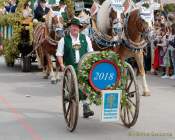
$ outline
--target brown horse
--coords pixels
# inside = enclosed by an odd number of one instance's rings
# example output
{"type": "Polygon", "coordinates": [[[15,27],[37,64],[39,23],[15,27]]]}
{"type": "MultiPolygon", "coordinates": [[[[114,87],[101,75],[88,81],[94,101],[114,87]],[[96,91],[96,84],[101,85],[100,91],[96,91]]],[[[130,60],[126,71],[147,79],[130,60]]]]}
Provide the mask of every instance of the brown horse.
{"type": "Polygon", "coordinates": [[[96,45],[93,45],[94,50],[98,50],[111,49],[117,53],[120,57],[123,63],[127,58],[133,57],[135,58],[142,78],[143,90],[143,94],[144,96],[148,96],[150,95],[148,87],[146,81],[143,58],[143,49],[147,43],[146,40],[149,29],[148,23],[144,19],[142,14],[140,10],[138,9],[131,11],[125,19],[122,18],[120,14],[122,14],[121,12],[117,13],[119,11],[115,10],[111,7],[110,9],[110,4],[105,4],[108,2],[111,3],[107,0],[101,5],[101,7],[97,14],[97,23],[96,25],[95,20],[92,20],[92,28],[95,30],[93,34],[93,43],[96,45]],[[108,15],[106,16],[108,20],[108,22],[105,18],[105,15],[108,15]],[[104,6],[103,8],[103,4],[107,5],[106,7],[104,6]],[[114,36],[118,34],[117,38],[114,36]],[[117,26],[115,26],[115,25],[117,21],[117,26]]]}
{"type": "Polygon", "coordinates": [[[57,45],[59,40],[63,35],[63,29],[62,31],[63,26],[62,19],[56,15],[55,15],[52,13],[48,13],[46,16],[46,22],[38,25],[37,26],[34,31],[34,45],[36,49],[36,53],[38,56],[38,60],[40,64],[43,69],[44,74],[44,78],[46,78],[47,79],[50,74],[51,78],[51,83],[56,83],[56,81],[60,79],[58,73],[58,65],[56,61],[56,65],[56,74],[55,74],[53,69],[53,65],[52,61],[51,56],[54,56],[55,60],[56,60],[56,53],[57,45]]]}

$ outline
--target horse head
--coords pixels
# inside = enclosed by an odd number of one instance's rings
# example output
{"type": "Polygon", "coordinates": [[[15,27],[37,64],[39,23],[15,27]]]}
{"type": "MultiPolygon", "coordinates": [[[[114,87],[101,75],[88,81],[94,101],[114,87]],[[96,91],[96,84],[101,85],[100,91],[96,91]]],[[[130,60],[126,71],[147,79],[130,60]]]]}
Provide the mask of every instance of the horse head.
{"type": "Polygon", "coordinates": [[[99,10],[97,14],[97,26],[99,30],[103,33],[108,34],[108,35],[118,37],[116,38],[121,38],[121,37],[123,30],[123,15],[124,9],[123,5],[124,1],[116,0],[107,0],[105,1],[104,1],[99,10]]]}
{"type": "Polygon", "coordinates": [[[150,11],[148,11],[141,9],[136,9],[132,11],[129,14],[125,27],[125,33],[131,41],[136,42],[140,42],[144,40],[148,40],[149,34],[152,28],[152,17],[150,11]]]}
{"type": "Polygon", "coordinates": [[[116,3],[116,1],[112,1],[111,5],[110,5],[111,7],[109,16],[110,20],[110,22],[112,29],[112,34],[115,35],[119,35],[117,36],[121,37],[123,30],[123,22],[124,24],[123,20],[124,18],[123,13],[124,9],[123,8],[123,4],[121,3],[116,3]]]}
{"type": "Polygon", "coordinates": [[[62,37],[64,36],[64,28],[63,30],[64,21],[60,14],[61,13],[55,12],[57,11],[52,11],[52,12],[48,14],[48,20],[45,21],[47,21],[46,23],[48,27],[49,31],[49,33],[51,37],[52,38],[56,40],[58,40],[62,37]]]}

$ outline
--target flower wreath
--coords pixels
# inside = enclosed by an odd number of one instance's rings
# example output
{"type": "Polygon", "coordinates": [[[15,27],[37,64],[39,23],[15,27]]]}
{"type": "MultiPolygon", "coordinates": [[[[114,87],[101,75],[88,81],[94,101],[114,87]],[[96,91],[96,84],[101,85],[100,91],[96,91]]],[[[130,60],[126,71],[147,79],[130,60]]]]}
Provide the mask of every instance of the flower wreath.
{"type": "Polygon", "coordinates": [[[122,63],[119,57],[115,52],[111,51],[102,51],[102,52],[91,54],[92,55],[88,56],[88,59],[85,59],[85,60],[81,65],[79,68],[78,73],[78,81],[80,90],[87,96],[91,104],[92,103],[93,103],[97,105],[100,105],[102,101],[102,97],[101,92],[98,92],[94,90],[91,86],[89,82],[89,74],[93,64],[97,62],[97,61],[104,60],[104,59],[109,60],[113,62],[119,67],[121,76],[121,79],[117,87],[115,86],[117,85],[112,85],[106,88],[109,90],[114,90],[118,88],[123,89],[124,89],[124,83],[126,80],[124,79],[126,79],[123,74],[125,66],[125,64],[122,64],[122,63]]]}

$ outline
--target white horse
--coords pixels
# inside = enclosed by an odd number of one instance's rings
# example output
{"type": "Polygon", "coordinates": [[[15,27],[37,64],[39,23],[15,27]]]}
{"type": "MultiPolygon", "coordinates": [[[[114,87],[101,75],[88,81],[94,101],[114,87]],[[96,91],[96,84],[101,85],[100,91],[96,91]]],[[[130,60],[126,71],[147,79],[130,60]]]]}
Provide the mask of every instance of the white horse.
{"type": "Polygon", "coordinates": [[[97,13],[97,27],[100,32],[106,34],[117,37],[116,39],[121,38],[121,34],[120,34],[122,29],[123,21],[122,13],[124,12],[124,9],[123,5],[125,1],[126,0],[107,0],[105,1],[104,1],[97,13]],[[118,30],[115,30],[116,29],[118,30]]]}
{"type": "Polygon", "coordinates": [[[152,25],[152,21],[151,12],[143,7],[138,8],[140,9],[135,9],[133,3],[128,3],[130,8],[126,7],[131,10],[126,10],[124,6],[127,2],[124,0],[107,0],[102,3],[102,4],[100,8],[97,13],[96,22],[96,26],[99,32],[106,35],[111,36],[112,36],[112,40],[110,41],[117,40],[115,41],[122,39],[126,40],[132,48],[136,48],[139,49],[139,53],[138,51],[133,51],[133,50],[126,47],[126,45],[121,44],[117,47],[112,49],[117,53],[118,53],[122,61],[129,57],[133,57],[136,59],[142,79],[143,92],[143,96],[149,96],[150,92],[147,84],[146,79],[143,62],[143,50],[142,48],[147,44],[146,40],[146,36],[143,34],[148,32],[152,25]],[[128,16],[126,19],[122,14],[126,15],[125,11],[128,11],[128,16]],[[133,21],[134,16],[137,21],[133,21]],[[137,27],[137,23],[138,23],[140,27],[137,27]],[[128,30],[123,30],[126,29],[128,30]]]}

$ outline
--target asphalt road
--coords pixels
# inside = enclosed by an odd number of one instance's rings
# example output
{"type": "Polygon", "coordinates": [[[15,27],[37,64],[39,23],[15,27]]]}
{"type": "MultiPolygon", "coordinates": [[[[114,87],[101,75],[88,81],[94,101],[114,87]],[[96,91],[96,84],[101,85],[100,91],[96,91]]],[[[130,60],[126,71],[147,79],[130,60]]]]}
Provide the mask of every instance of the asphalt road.
{"type": "Polygon", "coordinates": [[[61,84],[59,83],[52,85],[49,81],[42,78],[42,73],[36,69],[29,73],[22,73],[18,64],[17,64],[12,68],[6,66],[2,57],[0,57],[0,140],[133,140],[175,140],[175,80],[164,80],[157,76],[148,75],[147,79],[151,93],[151,97],[142,97],[141,95],[140,111],[138,120],[135,126],[129,129],[123,126],[122,122],[114,123],[102,123],[100,120],[100,107],[92,106],[95,114],[92,118],[86,119],[82,118],[82,109],[80,106],[80,111],[77,129],[72,133],[66,130],[62,109],[61,92],[61,84]]]}

